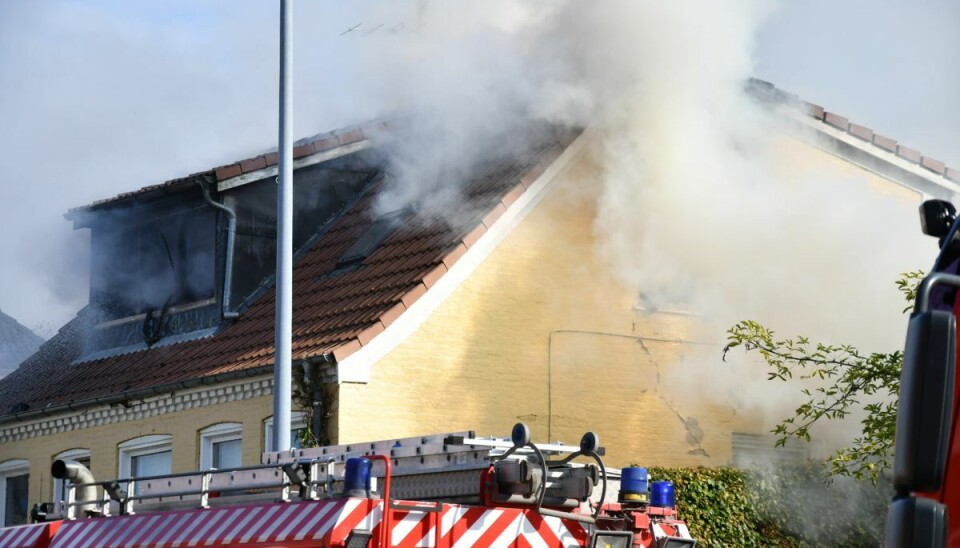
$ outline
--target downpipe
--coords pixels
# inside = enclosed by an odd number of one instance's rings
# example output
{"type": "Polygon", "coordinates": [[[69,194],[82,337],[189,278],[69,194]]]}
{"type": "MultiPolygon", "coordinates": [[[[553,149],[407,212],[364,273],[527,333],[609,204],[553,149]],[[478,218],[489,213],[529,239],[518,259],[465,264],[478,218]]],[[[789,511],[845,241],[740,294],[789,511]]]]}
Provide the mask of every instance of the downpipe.
{"type": "Polygon", "coordinates": [[[223,285],[222,312],[222,316],[227,319],[233,319],[239,317],[239,313],[230,310],[230,303],[232,288],[232,275],[234,259],[235,238],[237,221],[235,211],[228,207],[215,201],[211,198],[208,186],[202,182],[198,182],[203,194],[204,200],[211,206],[223,212],[228,217],[228,223],[226,247],[226,254],[223,285]]]}

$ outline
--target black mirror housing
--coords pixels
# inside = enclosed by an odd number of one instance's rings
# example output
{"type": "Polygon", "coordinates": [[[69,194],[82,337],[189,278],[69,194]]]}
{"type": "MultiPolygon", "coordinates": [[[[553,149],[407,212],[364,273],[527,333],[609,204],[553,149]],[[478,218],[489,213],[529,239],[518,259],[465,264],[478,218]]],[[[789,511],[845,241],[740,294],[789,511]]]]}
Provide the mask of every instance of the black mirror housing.
{"type": "Polygon", "coordinates": [[[932,310],[915,314],[910,321],[905,345],[895,447],[894,486],[901,493],[916,491],[931,492],[939,490],[944,477],[949,441],[954,391],[956,348],[956,319],[950,311],[932,310]]]}
{"type": "Polygon", "coordinates": [[[926,235],[941,238],[945,237],[956,217],[956,208],[949,201],[933,199],[925,201],[920,205],[920,216],[922,232],[926,235]]]}
{"type": "Polygon", "coordinates": [[[885,548],[925,547],[934,548],[945,548],[947,544],[947,531],[948,519],[946,506],[930,499],[913,497],[896,498],[889,508],[885,533],[885,548]]]}

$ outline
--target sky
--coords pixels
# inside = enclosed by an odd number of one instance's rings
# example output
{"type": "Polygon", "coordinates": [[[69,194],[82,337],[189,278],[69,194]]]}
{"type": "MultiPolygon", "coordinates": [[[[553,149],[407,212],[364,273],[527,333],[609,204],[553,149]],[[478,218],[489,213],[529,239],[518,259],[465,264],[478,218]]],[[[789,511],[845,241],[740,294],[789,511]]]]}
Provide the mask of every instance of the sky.
{"type": "MultiPolygon", "coordinates": [[[[75,232],[62,215],[70,208],[260,153],[276,144],[278,3],[261,0],[142,0],[5,0],[0,5],[0,213],[6,237],[0,245],[0,309],[48,338],[87,301],[89,246],[86,230],[75,232]]],[[[960,95],[960,51],[960,5],[950,0],[877,0],[761,2],[763,15],[752,35],[752,74],[954,166],[960,166],[960,110],[953,104],[960,95]]],[[[496,84],[512,79],[521,85],[524,66],[513,63],[508,51],[492,47],[476,60],[503,66],[500,80],[474,79],[456,59],[474,43],[499,45],[472,27],[422,13],[449,4],[397,0],[295,1],[294,48],[294,133],[298,138],[378,116],[402,106],[393,96],[414,93],[432,100],[457,82],[470,82],[477,111],[495,107],[496,84]],[[433,65],[413,69],[418,86],[397,90],[390,79],[409,65],[384,62],[372,46],[419,27],[425,21],[439,44],[451,44],[449,51],[432,52],[433,65]],[[436,72],[453,75],[434,79],[436,72]]],[[[506,31],[528,18],[537,0],[457,4],[461,17],[494,18],[498,30],[506,31]]],[[[737,24],[736,18],[721,18],[716,24],[737,24]]]]}

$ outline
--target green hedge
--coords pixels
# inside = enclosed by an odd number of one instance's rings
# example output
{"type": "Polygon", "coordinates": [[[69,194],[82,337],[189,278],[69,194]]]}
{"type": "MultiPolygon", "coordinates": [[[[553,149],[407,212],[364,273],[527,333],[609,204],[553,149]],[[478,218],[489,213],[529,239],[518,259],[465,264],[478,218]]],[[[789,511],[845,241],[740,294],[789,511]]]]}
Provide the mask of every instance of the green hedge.
{"type": "Polygon", "coordinates": [[[802,463],[774,470],[748,472],[732,468],[707,468],[685,469],[650,468],[651,479],[669,479],[675,483],[679,515],[687,522],[691,533],[699,539],[698,546],[739,546],[748,547],[771,546],[795,547],[814,546],[858,547],[877,546],[882,538],[887,505],[893,490],[888,484],[875,485],[846,478],[825,482],[822,467],[816,463],[802,463]]]}

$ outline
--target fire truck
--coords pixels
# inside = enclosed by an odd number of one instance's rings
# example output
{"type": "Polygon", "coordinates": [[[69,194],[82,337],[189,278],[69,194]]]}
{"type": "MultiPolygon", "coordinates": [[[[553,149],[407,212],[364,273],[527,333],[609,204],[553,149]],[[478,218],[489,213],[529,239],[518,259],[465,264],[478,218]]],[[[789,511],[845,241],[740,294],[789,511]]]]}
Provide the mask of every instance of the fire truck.
{"type": "Polygon", "coordinates": [[[675,548],[696,546],[685,523],[678,518],[674,485],[667,481],[654,481],[643,467],[607,469],[597,435],[588,431],[577,446],[531,443],[529,427],[517,423],[510,438],[479,438],[467,432],[265,453],[259,466],[106,481],[97,481],[86,467],[74,461],[56,461],[51,468],[54,477],[70,481],[64,499],[34,512],[37,523],[0,529],[0,548],[164,548],[205,546],[282,547],[419,547],[432,548],[482,546],[522,547],[675,548]]]}
{"type": "Polygon", "coordinates": [[[948,510],[960,511],[960,402],[955,396],[959,390],[957,372],[957,315],[960,310],[960,243],[957,238],[960,222],[955,206],[944,200],[928,200],[919,207],[923,234],[938,238],[940,251],[930,272],[918,286],[915,305],[909,323],[903,357],[900,398],[897,419],[893,474],[895,494],[887,515],[886,542],[887,547],[917,546],[930,547],[960,546],[960,519],[948,520],[948,510]]]}

